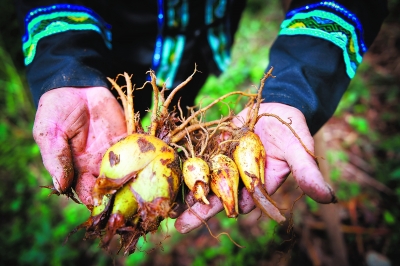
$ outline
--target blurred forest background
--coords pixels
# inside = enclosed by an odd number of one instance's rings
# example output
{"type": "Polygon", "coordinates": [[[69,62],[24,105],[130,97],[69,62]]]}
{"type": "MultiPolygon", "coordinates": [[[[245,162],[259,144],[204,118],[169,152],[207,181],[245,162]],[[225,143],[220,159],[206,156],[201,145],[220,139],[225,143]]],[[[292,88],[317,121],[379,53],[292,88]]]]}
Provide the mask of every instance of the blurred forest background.
{"type": "MultiPolygon", "coordinates": [[[[12,0],[1,0],[0,5],[0,127],[0,265],[237,265],[372,265],[400,265],[400,230],[397,221],[400,215],[400,0],[389,0],[390,15],[386,20],[375,42],[368,52],[334,116],[315,137],[317,154],[325,158],[321,163],[321,169],[336,191],[340,203],[333,205],[320,205],[305,197],[298,200],[292,210],[292,205],[301,194],[291,176],[274,197],[288,218],[292,217],[293,227],[286,224],[279,226],[256,210],[245,216],[240,216],[237,220],[225,218],[223,213],[207,222],[214,235],[223,232],[229,233],[233,240],[246,248],[238,248],[224,234],[217,241],[204,226],[186,235],[181,235],[175,231],[172,220],[165,221],[157,234],[148,237],[148,243],[140,242],[141,250],[128,257],[109,255],[99,249],[97,241],[83,241],[83,231],[73,235],[65,245],[63,240],[73,228],[86,220],[89,214],[85,207],[78,205],[64,197],[48,196],[49,191],[38,186],[51,184],[51,179],[42,165],[39,150],[32,138],[31,132],[35,113],[24,75],[20,36],[12,0]]],[[[272,1],[250,0],[236,37],[232,65],[227,73],[218,78],[210,77],[199,99],[206,95],[211,98],[239,88],[246,89],[252,84],[257,84],[268,62],[269,48],[279,29],[287,1],[272,1]]]]}

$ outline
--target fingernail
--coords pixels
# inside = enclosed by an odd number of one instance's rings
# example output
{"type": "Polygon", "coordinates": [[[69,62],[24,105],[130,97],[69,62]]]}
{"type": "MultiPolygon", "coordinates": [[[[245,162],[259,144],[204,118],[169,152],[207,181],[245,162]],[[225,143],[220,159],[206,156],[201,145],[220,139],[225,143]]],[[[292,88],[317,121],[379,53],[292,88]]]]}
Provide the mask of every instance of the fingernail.
{"type": "Polygon", "coordinates": [[[336,197],[335,193],[329,184],[327,184],[327,188],[328,188],[331,195],[331,203],[337,203],[338,201],[337,197],[336,197]]]}

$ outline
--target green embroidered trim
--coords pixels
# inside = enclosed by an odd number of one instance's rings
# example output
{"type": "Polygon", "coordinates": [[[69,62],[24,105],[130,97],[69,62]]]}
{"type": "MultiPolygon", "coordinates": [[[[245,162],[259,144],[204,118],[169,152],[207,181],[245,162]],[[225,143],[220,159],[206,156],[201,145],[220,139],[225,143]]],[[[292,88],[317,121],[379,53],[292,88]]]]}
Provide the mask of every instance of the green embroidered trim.
{"type": "Polygon", "coordinates": [[[230,57],[229,48],[227,43],[227,37],[225,33],[225,30],[223,25],[221,25],[216,28],[210,28],[208,31],[208,40],[211,48],[213,52],[214,58],[221,71],[225,71],[229,65],[231,60],[230,57]]]}
{"type": "MultiPolygon", "coordinates": [[[[211,27],[208,30],[208,36],[207,36],[209,44],[213,52],[213,57],[219,68],[222,72],[226,70],[231,61],[230,54],[230,49],[228,39],[228,30],[225,24],[222,23],[217,26],[211,27]]],[[[227,0],[208,0],[206,5],[205,20],[206,24],[209,25],[213,23],[218,19],[224,18],[226,12],[227,4],[227,0]]]]}
{"type": "Polygon", "coordinates": [[[174,81],[178,66],[179,66],[184,48],[186,39],[184,35],[178,35],[173,37],[167,36],[164,40],[162,54],[163,55],[157,72],[157,84],[161,86],[165,83],[167,88],[172,88],[173,82],[174,81]]]}
{"type": "Polygon", "coordinates": [[[74,30],[92,30],[98,32],[103,38],[107,47],[111,50],[111,32],[99,21],[93,16],[84,12],[74,12],[63,11],[40,15],[30,21],[27,26],[28,38],[24,41],[22,46],[25,59],[25,65],[29,65],[32,62],[36,52],[37,43],[43,38],[54,34],[74,30]]]}
{"type": "Polygon", "coordinates": [[[336,15],[335,14],[323,11],[316,10],[306,13],[297,13],[292,18],[284,20],[281,25],[281,29],[278,35],[295,35],[302,34],[325,39],[335,44],[343,50],[343,55],[346,66],[346,72],[350,78],[353,78],[358,67],[362,60],[362,56],[360,52],[358,38],[356,32],[355,27],[336,15]]]}
{"type": "Polygon", "coordinates": [[[155,59],[159,60],[157,64],[154,64],[155,60],[152,61],[157,73],[157,85],[162,86],[165,84],[168,89],[172,89],[185,47],[186,42],[186,38],[183,34],[172,35],[168,34],[168,30],[176,30],[185,31],[186,28],[189,22],[188,0],[183,0],[181,1],[168,1],[167,6],[166,28],[167,34],[164,38],[160,33],[161,49],[155,51],[155,59]]]}

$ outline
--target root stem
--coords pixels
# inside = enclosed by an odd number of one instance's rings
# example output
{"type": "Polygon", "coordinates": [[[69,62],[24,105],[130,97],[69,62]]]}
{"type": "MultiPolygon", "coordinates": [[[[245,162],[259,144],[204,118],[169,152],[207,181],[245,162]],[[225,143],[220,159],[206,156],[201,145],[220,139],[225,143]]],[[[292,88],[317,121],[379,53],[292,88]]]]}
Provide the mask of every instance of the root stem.
{"type": "Polygon", "coordinates": [[[293,134],[299,141],[300,143],[308,154],[314,158],[318,165],[318,158],[308,149],[299,136],[296,132],[292,127],[290,121],[289,123],[283,120],[280,116],[270,113],[262,113],[264,114],[260,114],[257,118],[257,122],[261,117],[265,116],[268,117],[273,117],[280,121],[283,124],[288,127],[293,134]]]}
{"type": "Polygon", "coordinates": [[[253,97],[256,95],[247,93],[240,91],[236,91],[234,92],[228,93],[222,96],[215,100],[207,106],[198,110],[195,112],[190,116],[180,125],[168,134],[172,137],[173,136],[184,129],[191,121],[192,119],[196,118],[199,114],[203,113],[209,109],[216,104],[220,102],[226,98],[232,95],[236,95],[237,94],[245,96],[253,97]]]}
{"type": "Polygon", "coordinates": [[[265,84],[266,79],[270,77],[274,77],[272,74],[273,67],[271,67],[269,71],[265,74],[261,80],[261,83],[259,89],[258,88],[257,98],[254,109],[252,109],[252,113],[250,122],[249,123],[249,129],[250,131],[254,131],[255,123],[256,125],[259,110],[261,102],[262,92],[263,89],[265,84]]]}

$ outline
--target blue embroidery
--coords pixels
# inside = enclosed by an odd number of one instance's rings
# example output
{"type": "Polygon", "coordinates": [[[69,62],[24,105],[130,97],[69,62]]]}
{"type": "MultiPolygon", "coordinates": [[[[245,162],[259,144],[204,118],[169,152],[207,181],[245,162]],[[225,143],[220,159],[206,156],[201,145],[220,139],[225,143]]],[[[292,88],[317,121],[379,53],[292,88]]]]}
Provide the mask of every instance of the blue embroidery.
{"type": "Polygon", "coordinates": [[[92,30],[97,32],[102,36],[107,47],[111,50],[111,26],[92,10],[82,6],[65,4],[59,4],[50,6],[37,8],[28,13],[25,19],[25,33],[22,39],[22,46],[25,58],[25,65],[28,65],[32,62],[36,52],[37,43],[42,39],[53,34],[74,30],[92,30]]]}
{"type": "Polygon", "coordinates": [[[295,35],[302,34],[325,39],[335,44],[343,50],[343,55],[346,66],[346,71],[350,79],[354,77],[357,67],[361,63],[363,55],[366,49],[362,36],[362,29],[361,24],[352,23],[359,20],[354,15],[337,4],[333,2],[321,2],[314,4],[299,8],[288,13],[285,20],[281,23],[281,29],[279,35],[295,35]],[[334,8],[340,14],[351,20],[347,21],[335,13],[322,10],[315,10],[320,7],[325,7],[334,8]]]}

